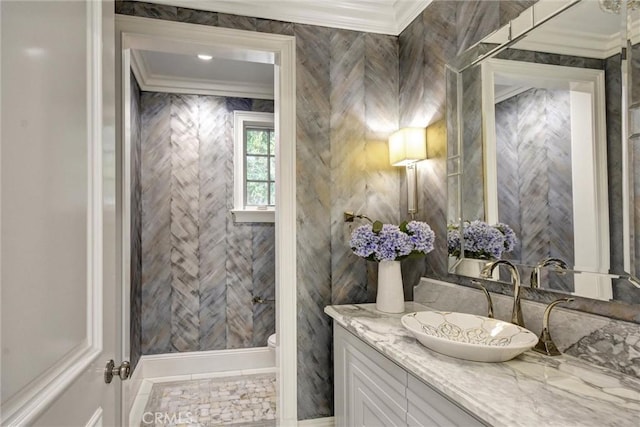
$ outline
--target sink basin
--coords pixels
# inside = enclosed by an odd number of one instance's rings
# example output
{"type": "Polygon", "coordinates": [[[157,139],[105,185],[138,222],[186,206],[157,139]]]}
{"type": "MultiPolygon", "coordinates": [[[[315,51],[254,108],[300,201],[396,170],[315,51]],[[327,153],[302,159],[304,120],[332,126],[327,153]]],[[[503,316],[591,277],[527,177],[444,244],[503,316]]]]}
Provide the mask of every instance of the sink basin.
{"type": "Polygon", "coordinates": [[[537,336],[529,330],[507,322],[482,316],[462,313],[434,311],[422,311],[404,315],[401,319],[403,326],[411,332],[422,344],[430,349],[443,354],[460,359],[483,362],[500,362],[509,360],[530,349],[538,342],[537,336]]]}

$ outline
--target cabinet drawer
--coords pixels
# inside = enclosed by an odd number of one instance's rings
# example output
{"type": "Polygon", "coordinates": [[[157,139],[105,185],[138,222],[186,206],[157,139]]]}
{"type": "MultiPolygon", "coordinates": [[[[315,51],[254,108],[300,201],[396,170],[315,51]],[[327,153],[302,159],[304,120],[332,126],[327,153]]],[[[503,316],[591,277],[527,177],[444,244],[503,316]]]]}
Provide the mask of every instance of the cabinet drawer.
{"type": "Polygon", "coordinates": [[[444,396],[412,375],[408,375],[408,388],[407,392],[408,406],[408,412],[407,421],[409,426],[415,427],[422,426],[426,427],[437,426],[462,426],[466,427],[479,426],[483,426],[484,424],[444,396]]]}

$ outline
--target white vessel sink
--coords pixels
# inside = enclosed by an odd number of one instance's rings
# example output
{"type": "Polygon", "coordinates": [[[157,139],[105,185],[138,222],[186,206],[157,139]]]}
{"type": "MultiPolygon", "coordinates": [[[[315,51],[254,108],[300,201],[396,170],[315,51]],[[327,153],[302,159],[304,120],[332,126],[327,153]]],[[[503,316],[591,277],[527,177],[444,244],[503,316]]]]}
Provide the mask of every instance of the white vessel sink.
{"type": "Polygon", "coordinates": [[[455,358],[483,362],[500,362],[509,360],[530,349],[537,343],[538,339],[536,335],[528,330],[507,322],[482,316],[462,313],[433,311],[422,311],[405,315],[401,319],[403,326],[407,329],[425,346],[432,350],[455,358]]]}

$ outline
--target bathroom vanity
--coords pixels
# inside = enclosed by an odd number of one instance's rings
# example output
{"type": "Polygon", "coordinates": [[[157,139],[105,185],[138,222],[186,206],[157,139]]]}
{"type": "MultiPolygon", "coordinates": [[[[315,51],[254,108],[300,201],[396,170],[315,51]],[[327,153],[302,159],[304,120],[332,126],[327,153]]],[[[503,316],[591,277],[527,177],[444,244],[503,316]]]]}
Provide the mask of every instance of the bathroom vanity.
{"type": "Polygon", "coordinates": [[[335,397],[335,408],[336,426],[402,426],[406,425],[417,426],[450,425],[479,426],[482,422],[406,370],[399,366],[338,324],[334,324],[335,397]]]}
{"type": "MultiPolygon", "coordinates": [[[[460,360],[436,353],[419,344],[400,323],[401,314],[387,314],[375,310],[375,304],[327,306],[324,311],[332,317],[334,326],[335,414],[337,426],[419,426],[452,425],[471,426],[566,425],[597,426],[610,425],[631,426],[640,423],[640,380],[620,373],[591,365],[571,356],[547,357],[529,351],[511,361],[500,363],[483,363],[460,360]]],[[[406,312],[429,310],[421,304],[406,302],[406,312]]]]}

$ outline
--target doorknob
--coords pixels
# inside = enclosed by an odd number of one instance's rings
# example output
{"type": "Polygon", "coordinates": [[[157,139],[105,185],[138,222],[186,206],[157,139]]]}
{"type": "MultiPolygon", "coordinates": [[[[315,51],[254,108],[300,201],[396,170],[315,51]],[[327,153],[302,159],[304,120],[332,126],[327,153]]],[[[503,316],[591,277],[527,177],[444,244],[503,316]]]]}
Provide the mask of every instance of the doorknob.
{"type": "Polygon", "coordinates": [[[121,380],[125,380],[129,378],[131,368],[130,367],[130,361],[123,361],[119,367],[116,367],[113,358],[107,362],[105,367],[104,374],[104,380],[107,384],[111,383],[114,376],[119,376],[121,380]]]}

